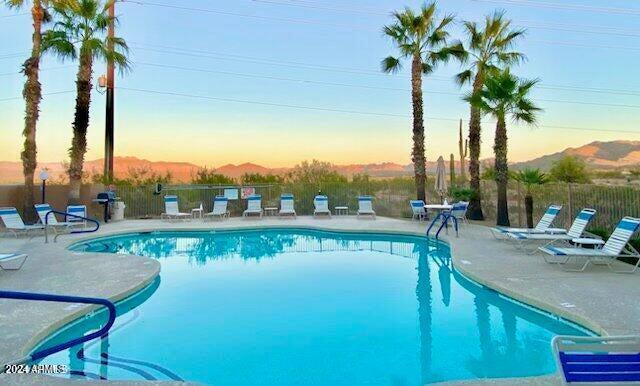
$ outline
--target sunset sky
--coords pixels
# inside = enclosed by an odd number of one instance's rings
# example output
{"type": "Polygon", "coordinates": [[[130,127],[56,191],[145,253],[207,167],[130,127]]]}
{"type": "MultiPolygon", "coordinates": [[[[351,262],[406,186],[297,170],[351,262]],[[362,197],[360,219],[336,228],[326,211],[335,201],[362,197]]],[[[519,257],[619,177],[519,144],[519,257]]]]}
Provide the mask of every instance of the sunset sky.
{"type": "MultiPolygon", "coordinates": [[[[379,61],[395,51],[380,29],[390,21],[389,12],[404,5],[419,6],[419,1],[363,0],[245,0],[223,1],[193,0],[144,0],[116,4],[120,20],[118,34],[130,43],[133,71],[117,78],[116,105],[116,155],[168,161],[186,161],[205,166],[251,162],[273,167],[290,166],[302,160],[315,158],[339,164],[385,162],[409,163],[411,142],[410,87],[407,70],[395,75],[380,74],[379,61]]],[[[521,76],[542,79],[534,95],[543,110],[538,128],[509,126],[509,159],[519,161],[597,140],[640,139],[640,6],[630,0],[449,0],[438,2],[441,13],[455,13],[459,19],[479,21],[487,14],[503,8],[516,25],[529,29],[518,48],[527,55],[528,61],[513,71],[521,76]]],[[[30,48],[31,22],[27,10],[13,11],[0,7],[0,161],[19,161],[24,104],[20,96],[24,78],[17,73],[30,48]]],[[[41,65],[44,97],[38,131],[38,157],[45,162],[66,160],[71,138],[76,64],[47,56],[41,65]]],[[[428,160],[457,152],[457,120],[468,118],[468,108],[460,98],[462,91],[451,81],[460,65],[453,63],[441,68],[424,83],[428,160]]],[[[94,91],[87,160],[103,157],[104,120],[104,96],[94,91]]],[[[482,157],[491,157],[493,124],[485,122],[482,157]]],[[[459,24],[452,29],[452,37],[461,37],[459,24]]],[[[104,65],[96,65],[95,78],[104,72],[104,65]]]]}

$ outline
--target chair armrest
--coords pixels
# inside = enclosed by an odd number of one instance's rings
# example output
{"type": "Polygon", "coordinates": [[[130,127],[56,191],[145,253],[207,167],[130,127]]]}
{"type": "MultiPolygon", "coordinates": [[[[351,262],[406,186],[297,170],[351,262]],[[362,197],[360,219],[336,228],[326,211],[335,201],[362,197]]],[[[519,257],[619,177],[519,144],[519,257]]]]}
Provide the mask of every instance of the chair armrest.
{"type": "Polygon", "coordinates": [[[581,245],[604,245],[605,243],[604,241],[600,239],[586,238],[576,238],[572,239],[573,243],[581,245]]]}

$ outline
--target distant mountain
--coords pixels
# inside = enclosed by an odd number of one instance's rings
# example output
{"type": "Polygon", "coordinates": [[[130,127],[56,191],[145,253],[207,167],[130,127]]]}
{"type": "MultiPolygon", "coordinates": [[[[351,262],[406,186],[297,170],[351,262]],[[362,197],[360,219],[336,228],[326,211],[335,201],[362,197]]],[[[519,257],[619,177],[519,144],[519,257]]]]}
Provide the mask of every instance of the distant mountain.
{"type": "Polygon", "coordinates": [[[606,169],[635,167],[640,165],[640,141],[621,141],[601,142],[597,141],[575,148],[568,148],[560,152],[555,153],[524,162],[515,163],[513,167],[517,169],[527,168],[525,167],[547,170],[552,166],[553,162],[565,156],[575,156],[583,159],[590,169],[606,169]]]}

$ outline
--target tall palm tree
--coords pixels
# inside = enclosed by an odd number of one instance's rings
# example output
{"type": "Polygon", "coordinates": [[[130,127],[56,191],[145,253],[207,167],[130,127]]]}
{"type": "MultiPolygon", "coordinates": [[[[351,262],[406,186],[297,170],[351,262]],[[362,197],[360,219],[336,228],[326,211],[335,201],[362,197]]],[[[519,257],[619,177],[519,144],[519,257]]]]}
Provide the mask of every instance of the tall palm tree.
{"type": "Polygon", "coordinates": [[[128,70],[129,62],[126,55],[128,51],[126,43],[122,38],[116,37],[110,38],[105,36],[110,23],[117,21],[108,15],[108,9],[115,0],[109,0],[103,3],[99,0],[73,0],[69,6],[53,8],[59,20],[52,29],[46,32],[43,39],[43,50],[53,52],[63,58],[77,59],[79,63],[76,82],[77,91],[73,129],[72,145],[69,151],[70,157],[68,172],[70,182],[69,203],[79,202],[83,170],[83,165],[87,147],[86,136],[89,124],[89,112],[92,86],[91,82],[94,60],[111,61],[122,70],[128,70]]]}
{"type": "Polygon", "coordinates": [[[452,56],[462,60],[465,56],[465,52],[460,41],[449,45],[447,41],[449,35],[447,28],[453,22],[453,17],[448,15],[439,20],[436,19],[436,7],[435,3],[423,5],[417,13],[408,8],[402,11],[393,13],[394,23],[383,28],[384,34],[390,37],[399,50],[399,57],[390,56],[382,60],[381,66],[383,71],[389,73],[397,72],[402,68],[401,59],[411,59],[411,67],[412,101],[413,109],[413,139],[412,160],[414,167],[415,181],[417,189],[417,198],[426,201],[425,188],[426,178],[425,136],[423,110],[422,75],[427,75],[433,72],[439,63],[448,61],[452,56]]]}
{"type": "Polygon", "coordinates": [[[480,91],[466,96],[465,99],[482,112],[491,115],[497,120],[494,145],[495,169],[497,188],[497,225],[504,226],[510,226],[508,213],[507,198],[507,185],[509,177],[507,154],[507,129],[506,118],[511,117],[514,122],[524,122],[528,124],[535,124],[537,119],[536,115],[541,109],[537,107],[529,97],[529,93],[538,81],[534,80],[521,80],[512,74],[508,68],[505,70],[493,73],[486,78],[480,91]]]}
{"type": "MultiPolygon", "coordinates": [[[[486,17],[483,30],[474,22],[464,22],[464,28],[467,36],[466,49],[470,58],[467,69],[456,76],[457,82],[461,85],[472,84],[472,92],[476,93],[481,89],[487,74],[497,71],[503,66],[508,66],[524,60],[524,55],[518,52],[512,51],[515,42],[524,35],[524,30],[511,30],[511,21],[504,18],[504,12],[497,12],[486,17]]],[[[470,157],[469,164],[470,186],[473,191],[468,211],[469,219],[484,220],[481,204],[480,173],[481,113],[478,108],[471,105],[470,110],[469,133],[469,143],[470,157]]]]}
{"type": "MultiPolygon", "coordinates": [[[[25,113],[23,134],[24,138],[23,148],[21,155],[25,185],[24,208],[24,213],[27,219],[32,220],[36,218],[34,210],[34,175],[37,164],[36,129],[39,116],[39,107],[42,97],[39,79],[39,71],[41,55],[42,29],[43,24],[50,20],[50,16],[47,12],[45,7],[54,4],[64,4],[63,0],[33,0],[31,4],[31,12],[33,27],[31,55],[22,65],[22,71],[27,78],[23,88],[23,97],[25,101],[25,113]]],[[[28,0],[2,0],[10,8],[21,8],[27,5],[28,0]]]]}

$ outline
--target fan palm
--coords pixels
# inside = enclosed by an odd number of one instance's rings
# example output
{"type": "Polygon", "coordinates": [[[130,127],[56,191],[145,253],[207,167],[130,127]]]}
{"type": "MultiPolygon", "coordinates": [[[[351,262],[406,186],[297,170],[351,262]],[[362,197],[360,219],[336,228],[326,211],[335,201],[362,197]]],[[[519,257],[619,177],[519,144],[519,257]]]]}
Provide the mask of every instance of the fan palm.
{"type": "Polygon", "coordinates": [[[79,63],[76,82],[77,91],[73,129],[73,137],[71,147],[69,151],[70,157],[68,172],[70,183],[69,202],[74,203],[80,200],[80,189],[83,173],[83,165],[87,147],[86,136],[89,124],[89,111],[91,99],[93,63],[97,59],[107,61],[111,61],[122,70],[129,69],[129,63],[126,55],[128,48],[125,41],[118,37],[105,37],[110,22],[116,22],[115,18],[108,16],[108,10],[114,0],[109,0],[103,3],[98,0],[74,0],[68,7],[54,7],[54,11],[59,20],[52,29],[46,32],[43,39],[43,50],[52,52],[64,59],[77,59],[79,63]]]}
{"type": "Polygon", "coordinates": [[[513,179],[521,183],[525,186],[525,206],[527,225],[528,228],[533,228],[533,199],[532,190],[535,185],[542,185],[548,182],[548,178],[546,174],[541,172],[540,169],[534,169],[526,168],[524,169],[512,174],[513,179]]]}
{"type": "Polygon", "coordinates": [[[506,118],[511,117],[514,122],[524,122],[528,124],[536,124],[537,114],[541,109],[537,107],[529,97],[529,93],[538,81],[534,80],[521,80],[511,74],[510,69],[492,73],[486,78],[480,91],[466,96],[465,99],[482,112],[491,115],[497,120],[494,145],[495,167],[495,178],[497,185],[497,225],[504,226],[510,226],[507,202],[507,186],[509,175],[507,160],[507,131],[506,118]]]}
{"type": "MultiPolygon", "coordinates": [[[[483,29],[474,22],[464,22],[464,28],[467,36],[466,49],[470,58],[467,69],[456,76],[456,81],[461,85],[472,84],[472,92],[477,93],[481,88],[488,73],[499,71],[501,66],[508,66],[524,60],[524,55],[518,52],[512,51],[513,46],[518,39],[524,35],[524,30],[511,30],[511,21],[504,19],[504,12],[497,12],[492,15],[486,17],[483,29]]],[[[474,193],[470,202],[468,213],[470,219],[483,220],[483,215],[481,206],[480,173],[481,113],[479,109],[471,104],[470,109],[469,134],[469,143],[470,157],[469,164],[470,186],[474,193]]]]}
{"type": "Polygon", "coordinates": [[[425,137],[423,109],[422,76],[432,73],[439,63],[448,61],[452,56],[464,60],[465,53],[461,43],[447,44],[449,35],[447,28],[453,21],[453,16],[446,16],[438,20],[436,16],[436,4],[423,5],[417,13],[408,8],[402,11],[393,13],[394,23],[384,27],[383,31],[392,41],[399,51],[399,57],[390,56],[382,60],[381,66],[383,71],[389,73],[397,72],[402,68],[401,59],[411,60],[411,72],[413,119],[413,141],[412,158],[418,199],[426,200],[425,188],[426,176],[425,137]]]}
{"type": "MultiPolygon", "coordinates": [[[[36,218],[34,210],[34,175],[37,164],[36,129],[39,116],[39,107],[42,97],[39,79],[39,70],[41,55],[42,29],[43,24],[50,20],[50,16],[45,9],[50,5],[62,5],[66,1],[58,0],[32,0],[31,5],[31,12],[33,29],[31,53],[29,58],[22,64],[22,71],[27,78],[23,88],[23,97],[25,101],[25,113],[23,134],[24,138],[23,148],[21,155],[25,185],[24,208],[25,217],[30,221],[36,218]]],[[[27,6],[28,0],[3,0],[4,4],[11,8],[21,8],[27,6]]]]}

